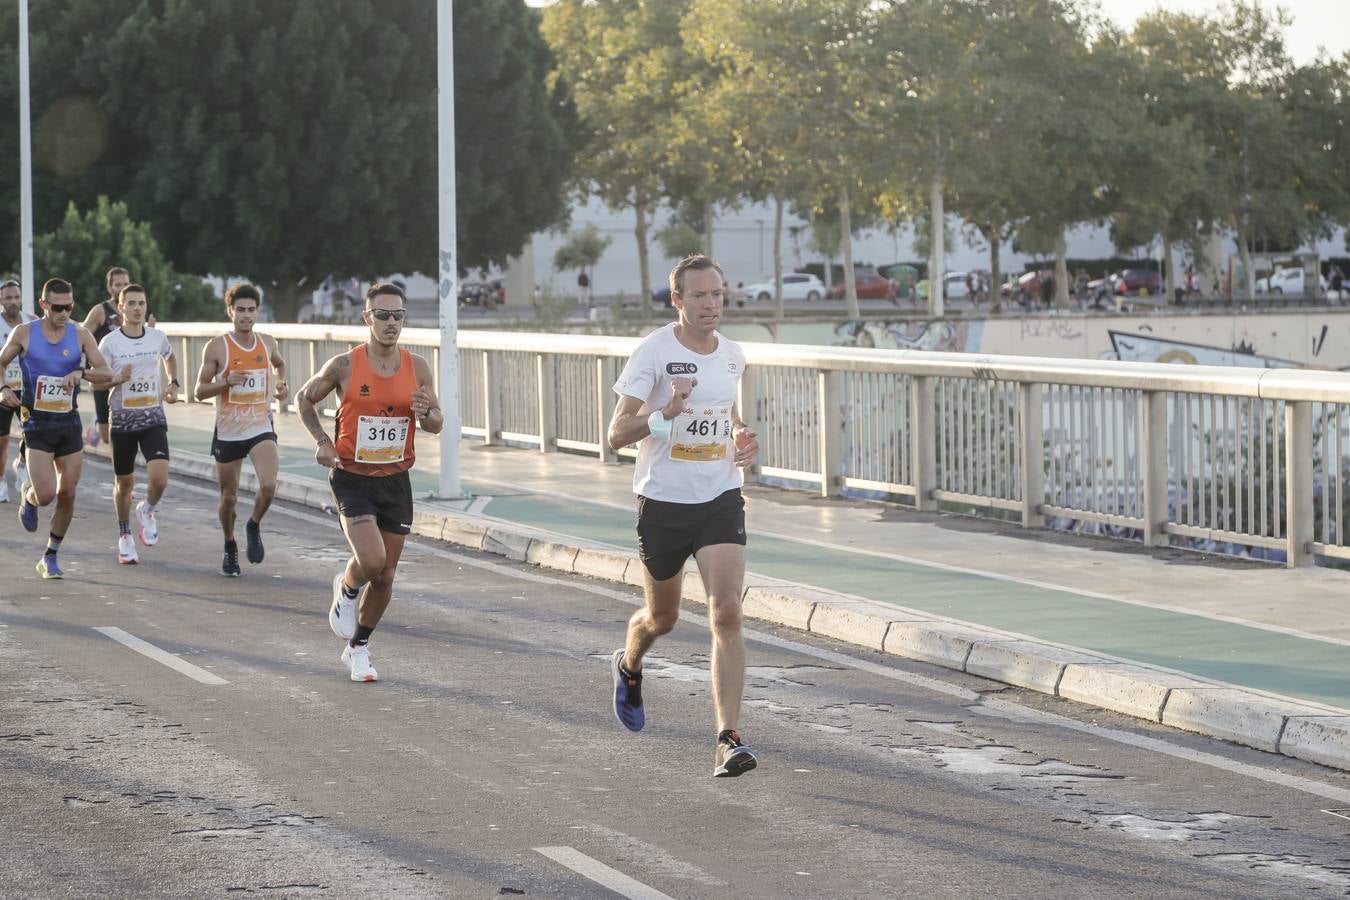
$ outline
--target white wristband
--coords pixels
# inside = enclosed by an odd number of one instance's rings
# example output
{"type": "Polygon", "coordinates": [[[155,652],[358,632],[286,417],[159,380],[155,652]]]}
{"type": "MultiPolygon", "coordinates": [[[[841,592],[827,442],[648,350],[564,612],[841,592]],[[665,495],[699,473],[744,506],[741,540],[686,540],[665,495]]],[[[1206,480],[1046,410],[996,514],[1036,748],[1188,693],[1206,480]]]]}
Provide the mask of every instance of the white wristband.
{"type": "Polygon", "coordinates": [[[666,419],[662,411],[658,410],[652,412],[647,419],[648,426],[651,434],[661,440],[668,440],[672,433],[673,425],[671,420],[666,419]]]}

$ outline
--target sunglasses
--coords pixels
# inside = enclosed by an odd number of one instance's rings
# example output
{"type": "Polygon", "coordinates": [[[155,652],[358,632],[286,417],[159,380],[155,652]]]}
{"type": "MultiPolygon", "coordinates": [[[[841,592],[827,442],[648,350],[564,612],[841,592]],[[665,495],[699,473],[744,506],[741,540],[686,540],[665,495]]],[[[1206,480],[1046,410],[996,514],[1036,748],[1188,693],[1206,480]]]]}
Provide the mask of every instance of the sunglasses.
{"type": "Polygon", "coordinates": [[[394,310],[374,309],[369,311],[373,317],[380,321],[387,321],[392,318],[395,321],[403,321],[405,317],[405,310],[394,310]]]}
{"type": "Polygon", "coordinates": [[[53,313],[68,313],[73,311],[74,307],[74,303],[60,304],[56,304],[48,302],[46,305],[53,313]]]}

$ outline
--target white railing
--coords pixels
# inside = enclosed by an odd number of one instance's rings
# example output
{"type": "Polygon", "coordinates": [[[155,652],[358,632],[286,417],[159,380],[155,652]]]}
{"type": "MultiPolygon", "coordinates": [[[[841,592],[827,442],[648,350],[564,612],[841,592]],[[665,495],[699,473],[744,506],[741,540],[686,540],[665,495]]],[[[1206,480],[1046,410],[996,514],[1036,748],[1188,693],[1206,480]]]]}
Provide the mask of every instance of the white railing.
{"type": "MultiPolygon", "coordinates": [[[[742,381],[740,407],[760,436],[762,454],[753,476],[770,483],[811,487],[826,495],[863,492],[905,502],[920,510],[943,508],[1018,517],[1026,527],[1091,523],[1112,533],[1138,535],[1147,545],[1208,542],[1260,549],[1293,565],[1310,564],[1316,555],[1350,560],[1341,487],[1350,473],[1350,374],[1309,370],[1269,370],[887,350],[870,350],[745,343],[748,370],[742,381]]],[[[604,438],[614,399],[611,386],[637,339],[519,332],[459,332],[462,433],[485,441],[591,453],[603,462],[615,459],[604,438]]],[[[271,325],[297,389],[325,359],[365,339],[367,329],[349,326],[271,325]]],[[[224,330],[223,324],[165,324],[191,377],[206,341],[224,330]]],[[[438,372],[438,331],[409,328],[403,343],[423,349],[438,372]]]]}

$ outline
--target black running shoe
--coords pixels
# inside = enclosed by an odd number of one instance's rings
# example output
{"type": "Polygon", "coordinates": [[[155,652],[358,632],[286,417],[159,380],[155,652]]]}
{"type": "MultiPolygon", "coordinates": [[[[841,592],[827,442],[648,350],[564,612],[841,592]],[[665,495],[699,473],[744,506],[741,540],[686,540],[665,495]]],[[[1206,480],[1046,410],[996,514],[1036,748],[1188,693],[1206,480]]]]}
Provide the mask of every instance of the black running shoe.
{"type": "Polygon", "coordinates": [[[733,730],[725,730],[720,733],[715,752],[715,760],[714,777],[736,777],[755,768],[758,762],[750,748],[742,743],[738,733],[733,730]]]}
{"type": "Polygon", "coordinates": [[[642,676],[640,672],[631,672],[622,666],[625,650],[621,648],[611,656],[611,667],[614,690],[613,706],[616,718],[628,730],[636,732],[641,730],[645,723],[645,712],[641,692],[641,684],[642,676]]]}
{"type": "Polygon", "coordinates": [[[221,575],[228,577],[240,577],[241,571],[239,562],[237,546],[232,546],[226,545],[221,568],[221,575]]]}
{"type": "Polygon", "coordinates": [[[249,519],[246,523],[247,559],[252,564],[259,564],[263,561],[265,553],[260,532],[260,526],[249,519]]]}

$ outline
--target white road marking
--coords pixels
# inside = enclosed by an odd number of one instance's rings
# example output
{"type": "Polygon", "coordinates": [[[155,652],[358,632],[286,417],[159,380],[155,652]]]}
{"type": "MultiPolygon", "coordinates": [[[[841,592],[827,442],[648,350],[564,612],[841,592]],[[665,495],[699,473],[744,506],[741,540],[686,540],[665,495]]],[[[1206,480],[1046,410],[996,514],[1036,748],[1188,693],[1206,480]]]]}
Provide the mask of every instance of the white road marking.
{"type": "Polygon", "coordinates": [[[106,627],[94,627],[94,630],[143,655],[201,683],[211,685],[223,685],[229,682],[118,628],[106,627]]]}
{"type": "Polygon", "coordinates": [[[646,885],[568,846],[535,847],[533,850],[600,885],[624,897],[634,900],[674,900],[670,896],[646,885]]]}
{"type": "MultiPolygon", "coordinates": [[[[792,651],[956,698],[971,704],[970,710],[1083,732],[1106,740],[1197,763],[1224,771],[1341,802],[1350,800],[1350,790],[1177,745],[1160,738],[1094,725],[989,696],[940,680],[749,629],[744,629],[746,639],[792,651]]],[[[514,568],[507,564],[475,558],[464,553],[444,549],[420,539],[413,542],[425,552],[471,567],[534,583],[566,587],[640,607],[643,601],[636,588],[621,591],[514,568]]],[[[300,520],[333,528],[338,527],[335,521],[275,504],[272,509],[300,520]]],[[[707,625],[706,617],[682,612],[681,620],[694,624],[707,625]]],[[[215,491],[175,482],[177,486],[215,496],[215,491]]],[[[1286,757],[1274,757],[1281,762],[1293,762],[1286,757]]]]}

